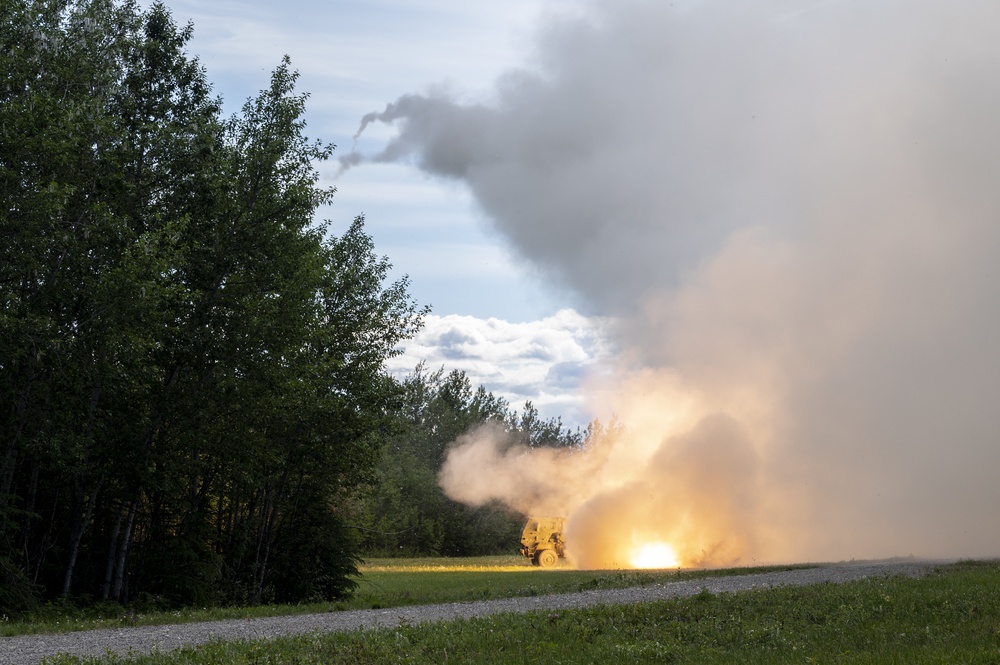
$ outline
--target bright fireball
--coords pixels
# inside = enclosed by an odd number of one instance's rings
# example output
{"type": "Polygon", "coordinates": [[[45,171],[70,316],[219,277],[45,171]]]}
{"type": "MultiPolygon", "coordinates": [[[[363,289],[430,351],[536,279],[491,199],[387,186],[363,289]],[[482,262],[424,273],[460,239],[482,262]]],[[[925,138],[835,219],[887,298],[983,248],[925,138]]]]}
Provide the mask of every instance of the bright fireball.
{"type": "Polygon", "coordinates": [[[655,543],[647,543],[638,548],[630,562],[635,568],[646,569],[675,568],[680,565],[675,552],[672,547],[667,544],[660,542],[655,543]]]}

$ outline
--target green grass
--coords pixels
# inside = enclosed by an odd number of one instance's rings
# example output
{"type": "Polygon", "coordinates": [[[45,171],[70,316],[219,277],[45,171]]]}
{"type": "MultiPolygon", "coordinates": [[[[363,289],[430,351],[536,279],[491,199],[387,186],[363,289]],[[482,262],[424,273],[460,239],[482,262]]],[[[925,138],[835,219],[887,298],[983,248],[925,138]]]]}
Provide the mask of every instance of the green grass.
{"type": "Polygon", "coordinates": [[[576,570],[563,565],[550,569],[533,568],[521,557],[485,557],[466,559],[380,559],[368,561],[362,568],[362,577],[354,598],[343,606],[350,609],[377,608],[419,604],[441,603],[554,594],[604,588],[626,588],[723,575],[746,574],[808,566],[792,566],[714,570],[576,570]]]}
{"type": "MultiPolygon", "coordinates": [[[[200,648],[141,657],[128,661],[142,664],[293,663],[583,663],[608,662],[651,663],[1000,663],[1000,564],[969,562],[943,567],[923,579],[878,578],[849,583],[782,588],[713,595],[707,591],[690,598],[627,606],[498,616],[479,619],[340,634],[316,635],[263,642],[215,643],[200,648]]],[[[80,662],[72,658],[61,658],[56,663],[80,662]]]]}
{"type": "Polygon", "coordinates": [[[351,599],[333,603],[217,608],[188,608],[169,611],[126,608],[112,604],[78,607],[68,603],[54,603],[19,621],[9,621],[5,616],[0,624],[0,636],[79,631],[100,628],[178,623],[376,608],[552,594],[600,588],[623,588],[727,574],[746,574],[768,570],[784,570],[792,567],[746,568],[722,570],[652,571],[618,570],[580,571],[561,566],[551,569],[535,568],[521,556],[494,556],[473,558],[370,559],[362,565],[358,588],[351,599]]]}

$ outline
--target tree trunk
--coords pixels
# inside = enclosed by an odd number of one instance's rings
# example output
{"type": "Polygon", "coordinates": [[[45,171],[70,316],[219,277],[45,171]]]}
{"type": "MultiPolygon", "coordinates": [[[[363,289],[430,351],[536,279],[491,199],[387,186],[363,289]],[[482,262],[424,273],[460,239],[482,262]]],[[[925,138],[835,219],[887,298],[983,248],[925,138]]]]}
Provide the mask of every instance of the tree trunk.
{"type": "Polygon", "coordinates": [[[111,599],[121,602],[122,600],[121,596],[124,578],[124,572],[129,548],[133,535],[134,522],[140,498],[138,494],[131,504],[126,522],[124,533],[121,538],[115,571],[113,588],[111,594],[111,599]]]}
{"type": "Polygon", "coordinates": [[[267,560],[270,548],[268,530],[272,512],[270,491],[263,498],[261,507],[260,522],[258,528],[256,553],[254,561],[254,584],[253,597],[255,603],[261,603],[264,580],[266,575],[267,560]]]}
{"type": "Polygon", "coordinates": [[[83,536],[90,523],[96,498],[103,483],[103,479],[97,483],[86,503],[85,513],[82,508],[83,500],[83,486],[84,478],[78,485],[76,503],[80,504],[79,508],[74,508],[74,525],[71,532],[69,557],[67,563],[62,592],[62,597],[67,597],[71,589],[73,574],[83,536]]]}
{"type": "Polygon", "coordinates": [[[71,588],[73,574],[79,551],[79,547],[90,521],[98,492],[103,481],[103,477],[94,488],[84,509],[84,501],[89,472],[90,461],[93,445],[93,436],[97,405],[101,394],[101,389],[98,384],[92,387],[92,393],[88,411],[88,419],[84,434],[85,440],[81,463],[81,471],[78,476],[75,491],[69,548],[69,557],[67,563],[62,592],[62,597],[68,597],[71,588]]]}
{"type": "Polygon", "coordinates": [[[25,423],[25,415],[30,397],[30,378],[28,385],[21,394],[16,405],[12,409],[11,425],[7,439],[7,444],[3,462],[2,472],[0,472],[0,509],[6,507],[13,484],[13,479],[16,467],[18,448],[18,443],[21,437],[25,423]]]}
{"type": "Polygon", "coordinates": [[[102,587],[101,599],[105,601],[109,599],[115,570],[115,563],[118,545],[119,536],[124,518],[124,509],[120,509],[115,521],[109,544],[104,581],[102,587]]]}
{"type": "Polygon", "coordinates": [[[35,514],[40,466],[37,457],[31,462],[31,471],[24,511],[24,515],[21,530],[20,547],[23,553],[26,572],[30,577],[33,566],[41,567],[41,561],[33,561],[30,555],[32,538],[35,525],[39,517],[35,514]]]}

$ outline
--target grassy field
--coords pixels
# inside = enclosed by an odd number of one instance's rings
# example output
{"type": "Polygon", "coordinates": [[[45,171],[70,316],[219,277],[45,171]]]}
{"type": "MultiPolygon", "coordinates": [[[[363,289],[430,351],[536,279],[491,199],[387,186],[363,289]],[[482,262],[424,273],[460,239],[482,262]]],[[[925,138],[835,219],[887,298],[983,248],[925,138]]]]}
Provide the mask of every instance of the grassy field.
{"type": "Polygon", "coordinates": [[[808,566],[763,567],[709,570],[575,570],[562,565],[548,570],[530,566],[522,556],[457,559],[386,559],[369,561],[362,568],[362,579],[353,600],[342,605],[351,609],[390,607],[414,604],[440,603],[552,594],[603,588],[625,588],[713,576],[756,573],[768,570],[784,570],[808,566]]]}
{"type": "MultiPolygon", "coordinates": [[[[199,648],[136,658],[131,662],[147,664],[302,663],[659,663],[1000,663],[1000,564],[969,562],[942,567],[923,579],[879,578],[849,583],[760,590],[715,595],[705,592],[694,597],[628,606],[497,616],[479,619],[340,634],[317,635],[264,642],[216,643],[199,648]]],[[[559,577],[572,571],[541,571],[538,578],[559,577]]],[[[79,662],[69,657],[56,663],[79,662]]],[[[488,569],[483,575],[502,574],[488,569]]]]}
{"type": "Polygon", "coordinates": [[[560,566],[550,569],[535,568],[521,556],[495,556],[474,558],[371,559],[361,565],[357,591],[351,599],[334,603],[218,608],[189,608],[174,610],[150,608],[124,608],[113,604],[77,607],[69,603],[53,603],[23,620],[12,621],[4,617],[0,625],[0,636],[76,631],[130,625],[156,625],[225,619],[326,612],[551,594],[601,588],[622,588],[724,574],[747,574],[764,570],[759,568],[701,571],[664,570],[660,571],[579,571],[560,566]]]}

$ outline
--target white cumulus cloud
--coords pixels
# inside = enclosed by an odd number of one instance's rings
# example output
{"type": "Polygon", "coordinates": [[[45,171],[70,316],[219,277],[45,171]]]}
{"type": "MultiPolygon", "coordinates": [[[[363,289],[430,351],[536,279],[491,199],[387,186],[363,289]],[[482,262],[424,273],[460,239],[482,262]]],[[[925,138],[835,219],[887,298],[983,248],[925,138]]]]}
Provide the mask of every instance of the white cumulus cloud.
{"type": "Polygon", "coordinates": [[[429,315],[422,331],[405,345],[404,353],[390,361],[389,369],[395,376],[402,376],[413,370],[420,361],[429,369],[461,370],[465,372],[474,386],[483,385],[491,392],[508,400],[513,408],[521,408],[529,399],[545,418],[560,416],[568,426],[585,425],[591,418],[581,390],[613,352],[608,333],[610,320],[584,316],[571,309],[564,309],[549,317],[534,321],[516,323],[499,319],[457,315],[429,315]]]}

